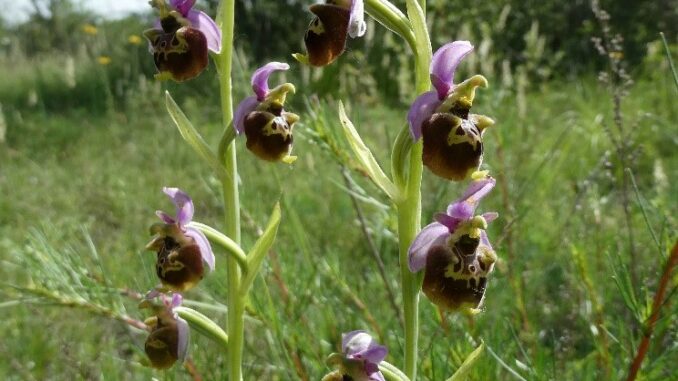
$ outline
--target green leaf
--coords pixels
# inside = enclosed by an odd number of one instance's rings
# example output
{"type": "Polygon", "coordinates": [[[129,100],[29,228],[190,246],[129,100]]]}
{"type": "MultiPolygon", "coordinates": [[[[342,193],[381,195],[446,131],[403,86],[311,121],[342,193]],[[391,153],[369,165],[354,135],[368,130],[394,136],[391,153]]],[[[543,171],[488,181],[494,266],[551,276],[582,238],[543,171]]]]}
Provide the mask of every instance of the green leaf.
{"type": "Polygon", "coordinates": [[[428,71],[432,55],[432,49],[426,23],[424,11],[416,0],[407,0],[407,13],[413,28],[416,44],[416,51],[417,77],[416,81],[417,85],[417,91],[421,93],[429,89],[429,84],[428,71]]]}
{"type": "Polygon", "coordinates": [[[166,91],[166,108],[172,119],[175,123],[182,137],[196,152],[204,161],[212,167],[216,174],[220,177],[228,176],[227,173],[212,150],[207,144],[197,130],[193,126],[190,121],[172,98],[169,92],[166,91]]]}
{"type": "Polygon", "coordinates": [[[482,342],[474,351],[470,353],[464,361],[459,368],[447,381],[461,381],[466,380],[469,373],[472,368],[477,361],[484,350],[486,345],[482,342]]]}
{"type": "Polygon", "coordinates": [[[197,311],[187,307],[180,306],[173,309],[182,318],[187,322],[192,329],[222,345],[222,346],[226,348],[228,344],[228,335],[216,323],[206,316],[197,311]]]}
{"type": "Polygon", "coordinates": [[[398,200],[400,196],[398,189],[383,171],[369,149],[364,143],[352,123],[347,116],[342,101],[339,104],[339,115],[343,128],[345,134],[351,148],[364,169],[375,184],[387,194],[394,201],[398,200]]]}
{"type": "Polygon", "coordinates": [[[281,211],[280,204],[276,203],[265,230],[247,255],[248,271],[245,275],[240,288],[241,295],[246,295],[254,281],[257,274],[264,259],[272,246],[277,234],[278,227],[281,219],[281,211]]]}

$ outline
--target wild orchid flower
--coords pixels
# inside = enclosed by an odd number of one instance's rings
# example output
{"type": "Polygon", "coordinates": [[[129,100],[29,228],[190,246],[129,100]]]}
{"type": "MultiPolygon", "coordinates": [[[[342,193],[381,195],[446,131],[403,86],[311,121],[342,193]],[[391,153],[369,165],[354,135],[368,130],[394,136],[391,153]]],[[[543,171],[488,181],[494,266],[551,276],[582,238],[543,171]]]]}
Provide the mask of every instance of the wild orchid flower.
{"type": "Polygon", "coordinates": [[[476,75],[458,84],[454,84],[454,75],[457,67],[464,57],[474,49],[469,41],[456,41],[442,46],[433,56],[430,68],[430,77],[434,90],[421,94],[413,103],[408,114],[408,120],[412,137],[416,141],[423,137],[423,162],[434,174],[450,180],[461,181],[477,170],[482,163],[483,149],[482,135],[485,129],[494,124],[493,120],[485,116],[469,113],[477,87],[487,87],[487,81],[482,75],[476,75]]]}
{"type": "Polygon", "coordinates": [[[294,123],[299,120],[299,116],[293,113],[287,112],[283,108],[288,92],[295,93],[295,86],[287,82],[272,89],[268,87],[268,78],[274,71],[289,70],[289,65],[285,63],[271,62],[256,70],[252,76],[251,83],[255,95],[246,98],[238,105],[234,114],[233,125],[238,134],[245,133],[247,140],[246,145],[248,149],[260,158],[269,161],[281,161],[290,163],[297,158],[290,155],[293,141],[292,131],[294,123]]]}
{"type": "Polygon", "coordinates": [[[378,366],[380,362],[384,360],[388,352],[386,347],[378,344],[366,331],[359,330],[347,333],[342,336],[342,354],[334,354],[329,357],[328,362],[338,367],[339,369],[325,376],[321,381],[337,381],[342,380],[365,381],[385,381],[383,374],[380,372],[378,366]]]}
{"type": "Polygon", "coordinates": [[[347,35],[353,38],[361,37],[365,34],[366,26],[364,19],[364,7],[363,0],[328,0],[323,4],[312,4],[309,9],[315,16],[305,33],[304,40],[308,56],[296,56],[314,66],[325,66],[336,60],[345,50],[347,35]]]}
{"type": "MultiPolygon", "coordinates": [[[[174,293],[171,299],[164,294],[159,294],[163,304],[164,305],[157,309],[156,315],[146,320],[145,322],[150,332],[144,346],[145,352],[151,363],[154,368],[163,369],[171,368],[178,359],[181,363],[185,360],[189,345],[190,333],[188,323],[180,317],[173,309],[180,306],[182,302],[182,296],[174,293]]],[[[148,302],[142,302],[142,307],[153,306],[148,302]]]]}
{"type": "Polygon", "coordinates": [[[152,0],[151,4],[160,12],[160,18],[155,27],[144,32],[144,36],[149,40],[151,53],[153,54],[155,65],[159,72],[156,77],[160,79],[172,79],[176,81],[184,81],[195,77],[203,71],[208,63],[208,50],[218,54],[221,49],[221,31],[213,20],[203,12],[192,9],[196,0],[170,0],[169,8],[164,0],[152,0]]]}
{"type": "Polygon", "coordinates": [[[164,222],[152,225],[151,232],[155,236],[146,248],[157,253],[156,272],[161,281],[163,287],[169,290],[183,292],[193,287],[204,277],[204,263],[213,271],[215,264],[215,259],[209,242],[203,233],[197,229],[186,225],[192,220],[194,209],[193,203],[189,196],[178,188],[170,188],[164,187],[163,192],[172,200],[176,207],[176,216],[172,217],[162,211],[156,211],[157,216],[164,222]]]}
{"type": "Polygon", "coordinates": [[[446,310],[475,310],[479,308],[483,299],[488,276],[492,271],[497,258],[485,231],[487,224],[497,218],[497,213],[492,212],[479,215],[474,215],[478,202],[491,191],[495,184],[495,180],[489,176],[480,173],[481,177],[472,182],[462,197],[448,206],[446,213],[439,213],[434,216],[436,221],[425,227],[416,237],[409,249],[409,267],[412,272],[425,270],[422,290],[433,303],[446,310]]]}

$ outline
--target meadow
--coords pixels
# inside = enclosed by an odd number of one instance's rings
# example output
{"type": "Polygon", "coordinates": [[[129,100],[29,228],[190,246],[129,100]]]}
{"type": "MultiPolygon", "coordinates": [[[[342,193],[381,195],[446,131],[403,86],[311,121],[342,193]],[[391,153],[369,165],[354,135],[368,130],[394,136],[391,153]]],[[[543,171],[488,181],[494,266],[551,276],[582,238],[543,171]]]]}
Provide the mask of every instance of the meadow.
{"type": "MultiPolygon", "coordinates": [[[[48,52],[33,56],[6,46],[0,57],[0,215],[0,380],[175,380],[224,380],[225,355],[217,345],[198,333],[192,333],[189,363],[162,372],[145,367],[144,332],[125,323],[128,318],[144,320],[144,312],[138,309],[139,296],[155,285],[153,252],[144,251],[155,210],[172,210],[161,190],[164,185],[188,190],[196,205],[196,220],[219,227],[223,213],[220,184],[182,140],[164,107],[164,91],[168,89],[208,142],[216,142],[223,133],[212,66],[190,87],[155,81],[147,48],[114,31],[124,27],[113,23],[92,34],[82,33],[82,49],[73,53],[48,52]]],[[[421,304],[420,379],[441,380],[451,375],[482,340],[487,348],[470,373],[468,380],[618,380],[626,377],[653,307],[653,298],[676,238],[678,156],[676,87],[661,43],[629,72],[634,81],[625,96],[615,98],[615,87],[601,82],[596,69],[572,76],[537,79],[528,67],[501,69],[500,58],[488,67],[481,58],[464,68],[464,75],[484,72],[491,88],[479,90],[474,109],[498,121],[486,134],[485,168],[491,171],[499,184],[481,206],[481,211],[499,210],[501,217],[487,228],[500,261],[489,283],[482,312],[474,317],[442,313],[423,296],[421,304]]],[[[404,123],[411,98],[406,78],[395,85],[398,95],[382,101],[378,67],[359,81],[362,53],[355,47],[335,72],[345,85],[328,96],[321,90],[332,86],[332,73],[302,69],[287,74],[299,89],[288,107],[303,118],[295,125],[294,165],[259,161],[237,139],[244,243],[248,246],[258,238],[275,202],[281,202],[283,216],[277,238],[246,306],[244,380],[318,380],[329,371],[324,359],[340,346],[340,333],[365,328],[392,350],[387,361],[399,365],[402,348],[397,234],[395,210],[350,156],[337,116],[338,99],[343,99],[353,122],[384,168],[388,168],[389,145],[404,123]]],[[[672,272],[661,312],[639,380],[676,380],[675,365],[678,354],[678,272],[672,272]]],[[[223,325],[226,299],[224,255],[217,250],[217,269],[186,295],[187,303],[223,325]]],[[[441,182],[424,170],[422,194],[424,225],[463,190],[460,184],[441,182]]],[[[255,66],[241,50],[234,71],[236,102],[247,93],[249,77],[255,66]]]]}

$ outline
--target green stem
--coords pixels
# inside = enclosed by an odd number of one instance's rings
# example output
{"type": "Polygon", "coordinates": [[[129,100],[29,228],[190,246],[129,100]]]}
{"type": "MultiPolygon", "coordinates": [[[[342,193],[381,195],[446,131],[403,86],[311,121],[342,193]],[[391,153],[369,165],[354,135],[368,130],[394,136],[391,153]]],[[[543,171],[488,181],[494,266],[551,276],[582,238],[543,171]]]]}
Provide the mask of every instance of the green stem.
{"type": "Polygon", "coordinates": [[[393,4],[386,0],[365,0],[365,9],[367,13],[384,26],[402,37],[409,44],[413,51],[415,51],[416,43],[410,22],[404,14],[393,4]]]}
{"type": "Polygon", "coordinates": [[[406,185],[405,200],[397,205],[398,215],[399,253],[405,324],[405,374],[412,380],[416,380],[418,345],[418,331],[419,327],[418,316],[419,291],[421,284],[421,277],[414,273],[410,272],[408,265],[408,251],[410,245],[419,231],[421,223],[421,193],[420,189],[422,172],[422,145],[421,141],[412,146],[409,165],[409,177],[406,185]]]}
{"type": "Polygon", "coordinates": [[[396,367],[385,361],[379,362],[379,369],[382,373],[387,381],[410,381],[410,379],[396,367]]]}
{"type": "MultiPolygon", "coordinates": [[[[418,309],[419,305],[419,292],[423,278],[421,273],[411,273],[408,264],[408,255],[409,247],[419,231],[421,226],[421,185],[423,168],[422,161],[423,144],[420,140],[411,146],[408,168],[408,176],[404,186],[404,200],[397,204],[398,218],[399,248],[399,255],[405,324],[405,362],[404,371],[411,381],[415,381],[417,374],[418,343],[419,329],[418,309]]],[[[418,4],[408,1],[408,13],[417,40],[415,53],[416,63],[415,74],[417,95],[427,91],[430,86],[428,73],[431,56],[430,49],[430,42],[425,23],[426,0],[419,0],[418,4]],[[417,10],[417,4],[421,9],[417,10]]]]}
{"type": "MultiPolygon", "coordinates": [[[[244,300],[238,293],[242,274],[237,261],[233,256],[228,256],[227,261],[227,281],[228,295],[227,330],[229,339],[228,352],[228,373],[230,381],[242,381],[242,356],[244,341],[244,300]]],[[[226,135],[233,116],[232,83],[231,75],[232,64],[235,0],[224,0],[220,5],[217,19],[222,32],[222,50],[218,57],[218,62],[222,112],[224,129],[226,135]]],[[[222,186],[225,211],[225,234],[237,243],[240,243],[240,214],[237,167],[235,145],[232,141],[223,151],[224,168],[229,175],[222,179],[222,186]]]]}
{"type": "Polygon", "coordinates": [[[201,313],[188,307],[179,306],[174,308],[174,311],[179,314],[180,317],[187,321],[191,328],[199,332],[205,336],[226,347],[228,346],[228,336],[219,326],[210,319],[201,313]]]}
{"type": "Polygon", "coordinates": [[[194,221],[193,221],[188,224],[189,227],[193,227],[203,232],[208,239],[225,249],[229,255],[235,258],[241,268],[242,272],[246,273],[248,268],[247,257],[245,253],[238,244],[227,236],[215,229],[207,225],[194,221]]]}

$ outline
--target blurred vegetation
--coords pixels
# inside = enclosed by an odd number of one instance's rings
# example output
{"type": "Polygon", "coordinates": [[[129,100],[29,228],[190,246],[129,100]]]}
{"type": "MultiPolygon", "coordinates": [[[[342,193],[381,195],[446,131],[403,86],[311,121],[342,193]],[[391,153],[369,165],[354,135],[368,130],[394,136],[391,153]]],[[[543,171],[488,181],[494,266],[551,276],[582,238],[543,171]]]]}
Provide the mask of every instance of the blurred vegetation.
{"type": "MultiPolygon", "coordinates": [[[[474,109],[499,121],[486,135],[486,167],[498,178],[498,186],[481,206],[481,211],[499,210],[501,218],[490,225],[489,234],[501,260],[489,284],[484,311],[472,321],[457,315],[442,319],[429,301],[422,300],[421,378],[437,381],[452,373],[481,339],[489,346],[469,380],[619,380],[627,374],[669,247],[676,240],[678,179],[676,92],[657,31],[664,30],[676,53],[676,7],[667,1],[604,1],[614,31],[623,34],[623,54],[598,55],[590,38],[602,36],[588,2],[461,2],[429,0],[435,46],[457,37],[473,40],[477,51],[465,61],[457,78],[478,72],[487,75],[492,88],[479,91],[474,109]],[[611,79],[610,59],[620,60],[634,81],[614,109],[615,82],[599,82],[599,70],[611,79]],[[623,208],[623,180],[626,167],[633,174],[628,221],[623,208]],[[622,156],[615,141],[618,115],[624,119],[622,156]],[[625,220],[631,223],[634,241],[630,243],[625,220]]],[[[209,143],[222,135],[214,66],[187,84],[158,83],[141,32],[153,22],[150,13],[112,21],[76,10],[68,0],[43,0],[53,10],[35,14],[23,25],[0,21],[0,312],[0,380],[82,379],[192,379],[188,371],[157,372],[143,366],[143,333],[119,322],[123,317],[144,318],[131,291],[143,292],[154,285],[153,254],[142,251],[155,210],[172,208],[159,189],[168,184],[187,190],[196,201],[196,219],[219,227],[223,213],[219,185],[182,141],[163,108],[163,90],[169,90],[209,143]]],[[[294,81],[300,92],[291,98],[290,109],[303,117],[295,131],[295,166],[273,165],[256,160],[238,141],[245,246],[253,243],[273,204],[282,198],[283,220],[276,244],[252,295],[247,326],[246,380],[318,380],[326,371],[324,356],[337,349],[341,332],[364,327],[392,349],[389,361],[400,364],[401,331],[384,283],[397,291],[397,247],[393,210],[350,161],[338,122],[335,99],[346,99],[353,122],[385,168],[392,138],[404,124],[408,105],[413,99],[409,50],[371,20],[366,38],[349,42],[349,50],[336,65],[320,70],[296,66],[271,81],[294,81]],[[385,264],[386,278],[377,273],[372,245],[385,264]]],[[[291,61],[290,53],[302,50],[301,37],[310,18],[302,1],[238,0],[237,58],[234,73],[236,101],[248,94],[251,69],[271,59],[291,61]]],[[[642,372],[645,381],[672,379],[678,354],[677,283],[675,275],[642,372]]],[[[187,299],[212,306],[202,312],[223,323],[225,267],[220,266],[187,299]]],[[[194,334],[190,355],[205,380],[223,378],[224,357],[209,340],[194,334]]],[[[444,183],[424,172],[423,223],[458,195],[463,185],[444,183]]],[[[213,13],[216,1],[197,2],[213,13]]]]}

